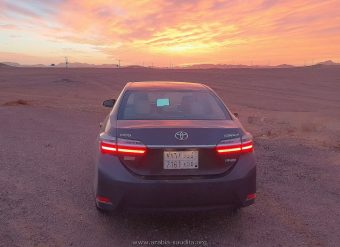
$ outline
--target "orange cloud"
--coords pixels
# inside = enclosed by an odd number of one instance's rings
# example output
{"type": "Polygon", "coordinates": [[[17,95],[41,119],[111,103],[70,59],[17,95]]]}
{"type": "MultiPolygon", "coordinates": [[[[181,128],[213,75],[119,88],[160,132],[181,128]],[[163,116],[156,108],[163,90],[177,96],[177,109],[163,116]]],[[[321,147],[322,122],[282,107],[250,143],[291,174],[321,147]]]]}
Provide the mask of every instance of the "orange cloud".
{"type": "MultiPolygon", "coordinates": [[[[248,63],[252,61],[258,63],[302,63],[306,60],[339,59],[340,55],[340,21],[340,7],[337,1],[307,1],[296,0],[284,1],[257,0],[253,1],[191,0],[186,1],[178,0],[169,1],[163,0],[111,0],[84,0],[46,1],[34,0],[45,4],[36,3],[36,8],[25,5],[5,4],[4,13],[0,15],[0,25],[10,25],[19,26],[22,20],[17,16],[23,16],[31,22],[20,27],[26,31],[30,28],[43,38],[58,41],[61,47],[66,43],[92,46],[105,63],[113,57],[118,57],[130,63],[138,62],[142,59],[153,61],[159,64],[168,64],[170,60],[176,63],[192,63],[205,61],[209,63],[222,63],[231,62],[248,63]],[[45,15],[42,9],[43,4],[46,10],[53,3],[54,10],[45,15]]],[[[86,48],[87,55],[91,56],[90,51],[86,48]]]]}

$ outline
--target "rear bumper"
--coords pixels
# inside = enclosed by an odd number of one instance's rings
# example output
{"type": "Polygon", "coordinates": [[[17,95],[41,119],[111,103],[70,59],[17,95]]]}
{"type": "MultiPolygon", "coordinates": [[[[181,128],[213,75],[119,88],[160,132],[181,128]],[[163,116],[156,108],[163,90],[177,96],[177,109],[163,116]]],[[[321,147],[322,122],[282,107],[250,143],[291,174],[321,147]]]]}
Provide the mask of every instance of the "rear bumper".
{"type": "Polygon", "coordinates": [[[168,180],[159,180],[147,179],[133,174],[124,167],[116,157],[108,155],[100,155],[96,166],[95,185],[95,192],[97,196],[102,196],[110,199],[110,203],[104,204],[98,202],[98,206],[105,209],[116,209],[120,208],[154,210],[165,210],[169,211],[178,210],[194,210],[248,206],[254,203],[254,199],[247,201],[247,194],[256,193],[256,166],[254,161],[253,154],[248,154],[241,157],[230,173],[213,178],[199,178],[168,180]]]}

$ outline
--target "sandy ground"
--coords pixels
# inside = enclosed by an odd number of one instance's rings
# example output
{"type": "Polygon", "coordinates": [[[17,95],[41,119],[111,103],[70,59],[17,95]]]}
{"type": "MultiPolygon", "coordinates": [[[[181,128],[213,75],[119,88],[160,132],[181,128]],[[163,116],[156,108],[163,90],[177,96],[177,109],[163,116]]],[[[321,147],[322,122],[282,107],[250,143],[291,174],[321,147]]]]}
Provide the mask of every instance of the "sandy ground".
{"type": "Polygon", "coordinates": [[[0,246],[157,246],[153,245],[133,244],[137,240],[179,241],[183,240],[202,241],[208,246],[339,246],[340,238],[340,69],[331,68],[256,69],[204,70],[101,69],[44,69],[15,68],[0,70],[0,246]],[[100,106],[104,99],[116,97],[126,81],[166,80],[204,82],[216,90],[233,112],[238,112],[243,125],[254,134],[258,169],[258,198],[255,205],[244,209],[238,214],[231,216],[224,212],[173,214],[146,214],[128,213],[118,216],[104,216],[96,211],[93,200],[93,146],[100,122],[109,111],[100,106]]]}

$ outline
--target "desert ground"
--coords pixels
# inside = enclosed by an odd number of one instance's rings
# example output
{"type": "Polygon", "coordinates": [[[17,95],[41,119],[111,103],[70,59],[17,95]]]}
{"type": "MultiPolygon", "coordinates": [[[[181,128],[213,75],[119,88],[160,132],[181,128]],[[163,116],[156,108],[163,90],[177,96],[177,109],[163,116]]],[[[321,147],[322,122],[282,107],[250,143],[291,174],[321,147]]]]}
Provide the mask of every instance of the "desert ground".
{"type": "Polygon", "coordinates": [[[0,246],[153,246],[139,241],[204,241],[199,245],[186,246],[340,246],[340,68],[326,66],[282,69],[235,69],[187,70],[165,69],[73,69],[51,68],[0,68],[0,246]],[[245,127],[254,135],[258,174],[258,187],[256,204],[242,210],[233,216],[225,212],[184,213],[141,213],[131,212],[118,215],[102,215],[94,207],[93,188],[94,163],[93,158],[95,138],[99,130],[99,125],[109,110],[100,106],[103,100],[116,97],[127,81],[164,80],[203,82],[215,89],[232,112],[238,112],[245,127]]]}

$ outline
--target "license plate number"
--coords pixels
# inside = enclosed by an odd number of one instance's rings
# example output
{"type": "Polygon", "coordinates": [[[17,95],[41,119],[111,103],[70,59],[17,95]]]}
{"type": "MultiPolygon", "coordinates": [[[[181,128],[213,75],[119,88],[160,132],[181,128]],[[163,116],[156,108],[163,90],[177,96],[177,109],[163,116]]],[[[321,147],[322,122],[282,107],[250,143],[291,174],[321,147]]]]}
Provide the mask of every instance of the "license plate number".
{"type": "Polygon", "coordinates": [[[164,151],[163,168],[166,169],[198,169],[198,151],[164,151]]]}

